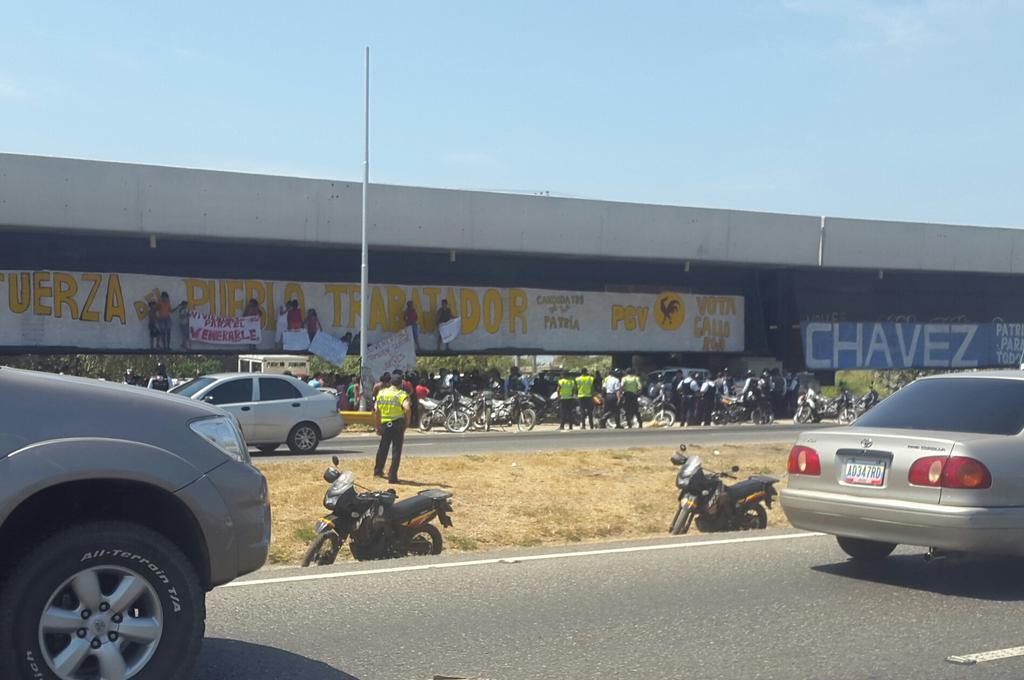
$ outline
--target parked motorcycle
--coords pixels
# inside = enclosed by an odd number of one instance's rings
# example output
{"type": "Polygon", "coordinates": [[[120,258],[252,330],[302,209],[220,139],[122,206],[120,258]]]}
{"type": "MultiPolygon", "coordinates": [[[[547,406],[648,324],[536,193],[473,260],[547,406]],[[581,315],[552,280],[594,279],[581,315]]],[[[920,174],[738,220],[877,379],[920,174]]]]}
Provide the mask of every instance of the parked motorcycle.
{"type": "Polygon", "coordinates": [[[533,429],[537,420],[537,415],[531,406],[527,396],[518,392],[513,392],[507,399],[492,399],[490,418],[490,423],[494,425],[505,426],[515,425],[518,431],[529,431],[533,429]]]}
{"type": "Polygon", "coordinates": [[[834,399],[827,399],[818,394],[812,389],[808,389],[806,393],[798,397],[797,408],[793,420],[798,424],[816,423],[826,419],[835,420],[841,424],[848,424],[854,421],[858,415],[856,411],[852,396],[849,391],[844,389],[834,399]]]}
{"type": "Polygon", "coordinates": [[[454,403],[443,423],[448,432],[463,433],[471,428],[489,430],[491,397],[482,395],[475,392],[471,397],[456,394],[454,403]]]}
{"type": "Polygon", "coordinates": [[[440,489],[427,489],[412,497],[396,502],[397,496],[394,490],[356,492],[353,472],[338,470],[339,458],[334,456],[330,467],[325,470],[323,478],[330,485],[324,497],[323,505],[330,513],[319,519],[314,526],[315,537],[309,546],[303,559],[302,566],[333,564],[341,547],[347,539],[353,556],[358,560],[379,559],[412,555],[439,554],[444,546],[439,528],[430,523],[436,516],[443,527],[452,527],[452,522],[448,514],[452,512],[451,493],[440,489]]]}
{"type": "Polygon", "coordinates": [[[657,427],[669,427],[675,423],[678,417],[675,406],[671,402],[669,397],[667,388],[663,387],[656,392],[654,397],[651,401],[650,410],[653,414],[651,419],[657,427]]]}
{"type": "MultiPolygon", "coordinates": [[[[763,529],[767,527],[767,514],[765,506],[770,508],[777,493],[774,486],[779,480],[772,477],[757,475],[727,487],[721,479],[738,479],[729,472],[704,472],[700,456],[685,456],[686,447],[684,443],[671,458],[672,463],[680,467],[675,483],[679,491],[679,505],[670,527],[670,533],[674,535],[686,534],[695,518],[698,530],[705,533],[724,531],[763,529]]],[[[739,466],[733,466],[730,472],[739,472],[739,466]]]]}
{"type": "Polygon", "coordinates": [[[418,422],[420,431],[426,432],[435,427],[443,426],[446,419],[454,403],[454,394],[448,394],[440,399],[434,399],[429,397],[425,397],[418,400],[418,408],[419,412],[418,422]]]}
{"type": "Polygon", "coordinates": [[[758,397],[754,392],[750,392],[744,397],[731,397],[723,396],[719,397],[718,402],[711,415],[712,424],[721,425],[736,423],[750,422],[760,425],[765,425],[774,422],[774,415],[769,401],[762,397],[758,397]]]}

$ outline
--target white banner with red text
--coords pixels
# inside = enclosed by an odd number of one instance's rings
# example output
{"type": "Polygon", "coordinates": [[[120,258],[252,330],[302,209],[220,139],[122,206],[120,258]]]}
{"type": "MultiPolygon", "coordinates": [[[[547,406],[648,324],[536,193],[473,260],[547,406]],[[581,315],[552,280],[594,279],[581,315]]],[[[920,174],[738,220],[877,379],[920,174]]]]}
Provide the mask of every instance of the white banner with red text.
{"type": "Polygon", "coordinates": [[[201,343],[215,345],[258,345],[261,340],[261,331],[260,320],[259,316],[224,317],[192,310],[189,319],[190,342],[195,343],[201,343]]]}

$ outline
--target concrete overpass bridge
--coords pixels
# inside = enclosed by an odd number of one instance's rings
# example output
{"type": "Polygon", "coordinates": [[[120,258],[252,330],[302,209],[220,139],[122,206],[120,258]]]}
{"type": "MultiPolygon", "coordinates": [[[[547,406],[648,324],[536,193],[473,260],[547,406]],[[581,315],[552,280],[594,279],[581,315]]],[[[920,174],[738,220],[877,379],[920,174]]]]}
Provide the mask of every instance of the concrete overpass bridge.
{"type": "MultiPolygon", "coordinates": [[[[450,297],[463,322],[460,352],[655,353],[683,363],[718,366],[742,356],[773,356],[794,368],[1006,365],[1016,363],[1024,333],[1024,306],[1016,289],[1024,268],[1024,232],[1014,229],[863,220],[373,184],[369,190],[370,278],[380,289],[371,301],[371,331],[376,337],[399,326],[400,304],[410,299],[429,317],[440,299],[450,297]]],[[[341,335],[359,317],[351,287],[359,278],[360,190],[359,183],[21,155],[0,153],[0,352],[146,350],[147,303],[165,289],[210,316],[237,317],[248,298],[257,296],[266,311],[261,342],[272,343],[279,303],[299,295],[307,308],[319,303],[325,330],[341,335]]]]}

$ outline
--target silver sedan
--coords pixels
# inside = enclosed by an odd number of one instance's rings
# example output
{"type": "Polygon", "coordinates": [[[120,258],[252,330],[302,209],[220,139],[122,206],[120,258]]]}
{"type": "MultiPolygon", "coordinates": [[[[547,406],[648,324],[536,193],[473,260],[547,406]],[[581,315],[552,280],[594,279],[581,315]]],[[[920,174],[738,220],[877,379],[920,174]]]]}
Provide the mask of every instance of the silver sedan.
{"type": "Polygon", "coordinates": [[[337,409],[336,397],[326,394],[291,376],[268,374],[238,373],[222,373],[200,376],[173,389],[171,393],[218,406],[234,415],[240,426],[247,444],[255,447],[264,453],[271,453],[283,443],[294,453],[312,453],[322,440],[336,437],[343,430],[343,421],[337,409]]]}
{"type": "Polygon", "coordinates": [[[802,433],[788,456],[789,486],[781,492],[782,507],[794,527],[836,535],[841,548],[856,560],[884,559],[899,544],[923,546],[935,553],[966,552],[1024,555],[1024,371],[988,371],[921,378],[890,397],[849,426],[802,433]]]}

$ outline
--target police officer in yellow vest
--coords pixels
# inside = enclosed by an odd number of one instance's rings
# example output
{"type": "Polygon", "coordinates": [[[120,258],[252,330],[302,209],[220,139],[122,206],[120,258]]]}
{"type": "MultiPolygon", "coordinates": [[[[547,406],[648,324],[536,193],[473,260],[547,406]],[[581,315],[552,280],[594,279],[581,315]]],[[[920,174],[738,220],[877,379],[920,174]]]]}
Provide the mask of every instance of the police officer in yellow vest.
{"type": "Polygon", "coordinates": [[[594,410],[593,391],[595,378],[589,372],[587,368],[583,368],[580,375],[576,377],[575,382],[578,399],[581,412],[581,429],[586,429],[586,425],[589,419],[589,425],[590,429],[594,429],[594,423],[593,414],[594,410]]]}
{"type": "Polygon", "coordinates": [[[398,385],[392,385],[392,376],[386,372],[381,378],[382,388],[377,392],[374,410],[375,429],[381,440],[377,451],[374,472],[374,476],[384,477],[384,468],[390,446],[392,458],[387,481],[398,484],[398,475],[405,430],[408,426],[411,418],[411,409],[408,394],[398,385]]]}
{"type": "Polygon", "coordinates": [[[636,375],[632,368],[628,368],[621,382],[622,399],[627,427],[631,428],[634,417],[640,429],[642,427],[642,418],[639,411],[639,396],[642,386],[640,378],[636,375]]]}
{"type": "Polygon", "coordinates": [[[565,430],[566,423],[571,431],[573,423],[573,410],[577,402],[575,391],[576,383],[569,377],[567,372],[563,371],[557,385],[557,393],[559,401],[560,413],[560,425],[559,430],[565,430]]]}

